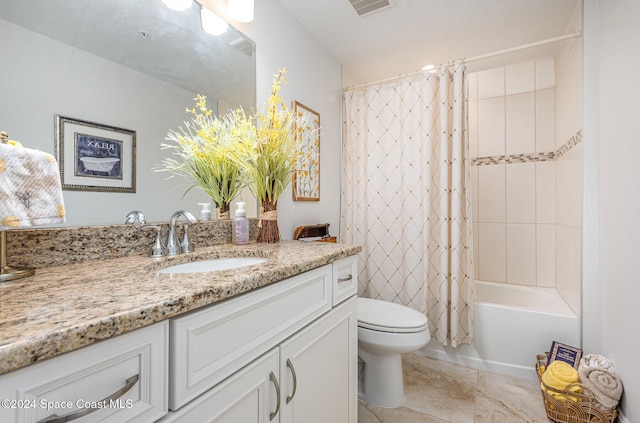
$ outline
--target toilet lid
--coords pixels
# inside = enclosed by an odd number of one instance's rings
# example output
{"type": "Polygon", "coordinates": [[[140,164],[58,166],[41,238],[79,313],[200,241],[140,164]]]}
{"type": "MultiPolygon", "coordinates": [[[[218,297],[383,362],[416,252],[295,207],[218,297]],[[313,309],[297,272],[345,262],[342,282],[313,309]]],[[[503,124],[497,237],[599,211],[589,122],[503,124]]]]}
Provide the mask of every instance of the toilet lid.
{"type": "Polygon", "coordinates": [[[419,332],[427,328],[427,317],[423,314],[411,308],[395,303],[384,301],[365,298],[357,298],[357,307],[358,325],[364,328],[387,332],[419,332]]]}

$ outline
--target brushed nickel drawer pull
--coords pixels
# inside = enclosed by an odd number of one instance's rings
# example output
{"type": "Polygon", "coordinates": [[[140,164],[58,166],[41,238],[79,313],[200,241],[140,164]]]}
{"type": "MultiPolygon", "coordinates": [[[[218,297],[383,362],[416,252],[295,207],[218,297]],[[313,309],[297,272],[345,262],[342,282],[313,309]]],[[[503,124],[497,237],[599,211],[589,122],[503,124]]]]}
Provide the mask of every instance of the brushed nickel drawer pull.
{"type": "MultiPolygon", "coordinates": [[[[39,421],[36,423],[65,423],[79,418],[106,407],[96,408],[89,407],[61,416],[54,414],[39,421]]],[[[135,375],[127,379],[125,385],[117,391],[102,400],[96,403],[107,403],[119,399],[131,389],[139,380],[139,375],[135,375]]]]}
{"type": "Polygon", "coordinates": [[[273,420],[279,411],[280,407],[280,388],[276,377],[274,373],[270,371],[270,379],[273,383],[275,387],[276,391],[277,400],[276,407],[275,411],[271,412],[270,414],[269,421],[273,420]]]}
{"type": "Polygon", "coordinates": [[[342,278],[338,278],[337,282],[340,283],[349,281],[353,279],[352,273],[347,276],[342,278]]]}
{"type": "Polygon", "coordinates": [[[294,397],[296,393],[297,389],[297,377],[293,364],[290,359],[287,359],[286,364],[287,366],[290,370],[292,374],[293,380],[293,389],[291,395],[286,397],[286,404],[289,404],[294,397]]]}

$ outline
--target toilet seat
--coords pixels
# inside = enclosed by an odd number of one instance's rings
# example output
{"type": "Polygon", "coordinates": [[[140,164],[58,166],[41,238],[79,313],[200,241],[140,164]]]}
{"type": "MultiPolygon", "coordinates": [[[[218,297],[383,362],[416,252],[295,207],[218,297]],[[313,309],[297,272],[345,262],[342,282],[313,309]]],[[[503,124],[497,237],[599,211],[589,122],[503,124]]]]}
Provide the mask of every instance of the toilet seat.
{"type": "Polygon", "coordinates": [[[428,326],[428,321],[425,315],[413,309],[402,305],[389,302],[365,298],[357,298],[357,306],[358,326],[362,328],[383,332],[398,333],[411,333],[420,332],[426,330],[428,326]]]}

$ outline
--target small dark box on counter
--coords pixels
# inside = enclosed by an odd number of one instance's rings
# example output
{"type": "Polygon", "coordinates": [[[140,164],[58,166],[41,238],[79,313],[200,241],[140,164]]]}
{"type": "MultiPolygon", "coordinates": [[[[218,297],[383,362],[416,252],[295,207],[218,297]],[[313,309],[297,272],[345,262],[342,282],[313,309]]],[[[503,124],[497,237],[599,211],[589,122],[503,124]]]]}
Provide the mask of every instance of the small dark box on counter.
{"type": "Polygon", "coordinates": [[[336,237],[329,236],[329,223],[320,224],[301,226],[297,227],[294,233],[294,240],[318,241],[323,242],[336,242],[336,237]]]}

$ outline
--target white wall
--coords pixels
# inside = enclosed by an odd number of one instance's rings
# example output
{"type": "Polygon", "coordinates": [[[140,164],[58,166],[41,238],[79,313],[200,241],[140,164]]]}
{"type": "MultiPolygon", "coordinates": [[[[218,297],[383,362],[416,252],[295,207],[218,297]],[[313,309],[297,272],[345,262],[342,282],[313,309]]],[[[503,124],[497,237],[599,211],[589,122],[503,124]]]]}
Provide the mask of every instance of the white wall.
{"type": "Polygon", "coordinates": [[[640,176],[638,161],[640,154],[637,123],[638,119],[637,99],[640,94],[640,81],[637,77],[637,71],[640,67],[640,56],[634,54],[640,34],[637,18],[640,14],[640,3],[635,0],[620,0],[613,2],[584,0],[585,114],[584,118],[585,180],[585,215],[584,238],[585,260],[583,264],[585,297],[594,310],[585,309],[584,345],[611,358],[624,384],[625,391],[620,409],[627,422],[640,421],[640,361],[638,355],[640,344],[636,312],[640,295],[640,261],[638,257],[638,240],[640,236],[640,197],[636,183],[640,176]],[[590,312],[600,316],[599,324],[588,325],[590,312]]]}

